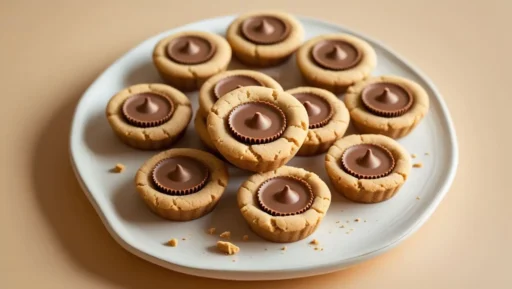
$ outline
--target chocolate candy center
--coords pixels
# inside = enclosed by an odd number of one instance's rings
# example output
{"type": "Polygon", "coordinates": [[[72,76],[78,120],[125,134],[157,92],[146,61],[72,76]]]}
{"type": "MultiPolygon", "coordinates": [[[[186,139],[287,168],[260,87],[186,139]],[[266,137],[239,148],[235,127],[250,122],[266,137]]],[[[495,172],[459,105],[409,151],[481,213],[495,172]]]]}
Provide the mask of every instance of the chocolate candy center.
{"type": "Polygon", "coordinates": [[[367,85],[363,90],[361,94],[361,99],[366,109],[376,115],[386,117],[396,117],[405,114],[412,106],[413,102],[413,98],[408,90],[396,84],[384,82],[378,82],[367,85]]]}
{"type": "Polygon", "coordinates": [[[244,37],[248,40],[254,43],[259,44],[274,44],[282,41],[287,38],[290,32],[290,25],[285,21],[279,18],[272,16],[256,16],[244,20],[241,26],[241,32],[244,37]]]}
{"type": "Polygon", "coordinates": [[[333,115],[333,110],[330,103],[323,97],[313,93],[296,93],[292,95],[299,100],[304,106],[308,114],[309,122],[309,128],[312,129],[321,127],[327,124],[333,115]]]}
{"type": "Polygon", "coordinates": [[[151,127],[161,125],[170,119],[174,110],[174,105],[167,97],[150,92],[146,92],[133,95],[125,100],[122,107],[122,112],[126,120],[132,125],[140,127],[151,127]]]}
{"type": "Polygon", "coordinates": [[[264,182],[259,188],[257,193],[258,199],[261,209],[270,214],[276,216],[282,216],[299,214],[304,212],[311,207],[313,196],[312,190],[308,183],[300,179],[293,177],[275,177],[264,182]]]}
{"type": "Polygon", "coordinates": [[[240,87],[251,86],[264,86],[263,84],[254,78],[248,76],[242,75],[236,75],[232,76],[226,77],[217,82],[213,90],[215,95],[217,99],[230,92],[240,87]]]}
{"type": "Polygon", "coordinates": [[[282,110],[276,106],[267,102],[258,101],[254,102],[243,103],[232,109],[228,117],[228,125],[233,136],[242,142],[249,144],[258,144],[271,142],[280,137],[286,128],[286,118],[282,110]]]}
{"type": "Polygon", "coordinates": [[[372,144],[357,144],[359,145],[354,145],[346,149],[342,156],[341,161],[342,168],[351,175],[360,179],[371,179],[380,178],[388,175],[393,169],[395,165],[394,157],[389,150],[381,146],[372,144]]]}
{"type": "Polygon", "coordinates": [[[198,191],[205,185],[209,175],[209,169],[205,164],[193,158],[184,156],[177,156],[165,159],[159,162],[152,171],[152,176],[154,183],[158,189],[162,192],[173,195],[183,195],[193,193],[198,191]]]}
{"type": "Polygon", "coordinates": [[[349,69],[357,65],[360,61],[362,57],[362,53],[355,46],[348,42],[341,40],[323,40],[314,45],[312,49],[312,56],[315,62],[321,67],[332,70],[344,70],[349,69]]]}
{"type": "Polygon", "coordinates": [[[184,36],[172,40],[167,46],[167,56],[172,60],[178,63],[183,64],[190,64],[190,65],[203,63],[207,61],[212,58],[215,53],[215,45],[210,41],[208,39],[197,36],[184,36]]]}

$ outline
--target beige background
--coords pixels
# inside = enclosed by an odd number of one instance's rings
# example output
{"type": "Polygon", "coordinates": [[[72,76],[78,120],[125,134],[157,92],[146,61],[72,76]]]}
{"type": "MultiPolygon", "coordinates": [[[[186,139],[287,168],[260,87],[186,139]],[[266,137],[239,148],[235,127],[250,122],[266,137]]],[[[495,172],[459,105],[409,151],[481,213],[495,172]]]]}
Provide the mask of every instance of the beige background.
{"type": "Polygon", "coordinates": [[[343,1],[284,1],[270,0],[248,1],[213,1],[209,8],[199,0],[129,1],[67,1],[63,0],[29,1],[0,1],[0,57],[1,161],[0,182],[2,186],[0,208],[0,288],[112,288],[116,287],[181,288],[276,288],[497,288],[512,288],[512,218],[512,190],[509,182],[512,165],[510,115],[512,108],[511,78],[512,24],[512,0],[462,1],[433,0],[343,1]],[[93,80],[118,57],[146,38],[173,27],[205,18],[241,12],[259,8],[276,8],[345,25],[382,41],[410,60],[431,77],[445,97],[455,123],[460,147],[460,165],[453,187],[431,219],[414,235],[398,247],[383,255],[351,269],[327,275],[290,281],[241,283],[203,279],[171,272],[137,258],[124,250],[110,237],[76,182],[68,162],[68,135],[73,109],[79,97],[93,80]]]}

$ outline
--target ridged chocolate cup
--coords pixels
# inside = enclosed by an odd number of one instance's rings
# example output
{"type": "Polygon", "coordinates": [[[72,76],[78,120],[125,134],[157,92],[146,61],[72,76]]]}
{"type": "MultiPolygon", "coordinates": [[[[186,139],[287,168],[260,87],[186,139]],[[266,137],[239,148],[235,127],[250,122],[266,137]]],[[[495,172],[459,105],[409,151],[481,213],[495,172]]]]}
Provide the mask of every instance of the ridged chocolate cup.
{"type": "MultiPolygon", "coordinates": [[[[366,175],[360,174],[351,169],[350,168],[345,162],[345,159],[346,153],[352,146],[346,149],[343,153],[340,160],[342,168],[349,174],[359,179],[376,179],[384,177],[388,175],[392,172],[396,165],[395,160],[392,153],[386,148],[380,145],[373,144],[371,145],[376,146],[384,150],[391,160],[392,161],[392,165],[390,166],[389,170],[384,173],[376,175],[366,175]]],[[[359,145],[355,145],[353,146],[357,146],[359,145]]]]}
{"type": "Polygon", "coordinates": [[[303,179],[292,176],[279,176],[268,179],[262,183],[258,189],[257,194],[258,203],[261,209],[267,213],[273,216],[289,216],[301,214],[305,212],[312,206],[314,198],[314,195],[311,186],[305,181],[303,179]],[[292,179],[296,181],[301,182],[304,186],[308,188],[310,199],[309,197],[309,201],[307,205],[301,209],[295,212],[289,213],[285,213],[274,210],[266,206],[262,200],[261,201],[260,194],[261,188],[267,183],[276,178],[287,178],[292,179]]]}

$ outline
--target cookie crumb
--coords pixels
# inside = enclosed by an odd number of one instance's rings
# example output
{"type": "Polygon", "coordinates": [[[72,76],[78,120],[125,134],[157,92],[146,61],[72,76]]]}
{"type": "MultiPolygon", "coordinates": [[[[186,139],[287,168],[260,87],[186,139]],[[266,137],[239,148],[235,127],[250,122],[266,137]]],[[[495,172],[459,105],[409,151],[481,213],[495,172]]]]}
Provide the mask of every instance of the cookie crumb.
{"type": "Polygon", "coordinates": [[[431,154],[429,152],[425,152],[425,155],[428,156],[431,154]]]}
{"type": "Polygon", "coordinates": [[[172,239],[170,239],[166,244],[171,247],[177,247],[178,243],[178,240],[174,238],[172,239]]]}
{"type": "Polygon", "coordinates": [[[336,223],[340,223],[340,221],[336,221],[336,223]]]}
{"type": "Polygon", "coordinates": [[[316,239],[314,239],[308,244],[317,245],[319,244],[319,241],[316,239]]]}
{"type": "Polygon", "coordinates": [[[266,251],[269,249],[265,248],[263,249],[266,251]]]}
{"type": "Polygon", "coordinates": [[[285,247],[284,245],[281,249],[282,251],[286,251],[287,249],[286,245],[285,247]]]}
{"type": "Polygon", "coordinates": [[[224,232],[219,235],[221,238],[230,239],[231,235],[231,232],[230,231],[226,231],[224,232]]]}
{"type": "Polygon", "coordinates": [[[241,249],[237,246],[229,242],[219,241],[217,243],[217,247],[219,250],[220,251],[229,255],[233,255],[239,252],[240,250],[241,249]]]}
{"type": "Polygon", "coordinates": [[[317,251],[321,249],[319,247],[315,247],[315,248],[313,249],[317,251]]]}
{"type": "Polygon", "coordinates": [[[413,154],[415,153],[411,154],[411,156],[413,159],[417,157],[417,154],[413,154]]]}
{"type": "Polygon", "coordinates": [[[346,226],[343,225],[339,226],[339,228],[346,228],[344,227],[346,226]]]}
{"type": "Polygon", "coordinates": [[[212,227],[208,229],[207,232],[207,233],[211,235],[215,234],[216,228],[214,227],[212,227]]]}
{"type": "Polygon", "coordinates": [[[367,221],[365,218],[364,222],[366,223],[367,221]]]}
{"type": "Polygon", "coordinates": [[[420,197],[418,196],[417,195],[416,200],[420,200],[420,197]]]}
{"type": "Polygon", "coordinates": [[[357,218],[353,221],[358,222],[362,221],[361,220],[360,218],[357,218]]]}
{"type": "Polygon", "coordinates": [[[421,163],[417,163],[413,164],[413,167],[416,168],[422,168],[423,166],[423,164],[421,163]]]}
{"type": "Polygon", "coordinates": [[[187,240],[185,239],[187,238],[182,238],[183,241],[187,240]]]}
{"type": "Polygon", "coordinates": [[[234,260],[233,258],[232,262],[236,262],[235,258],[234,260]]]}
{"type": "Polygon", "coordinates": [[[125,170],[125,166],[123,164],[119,163],[117,164],[116,164],[114,168],[111,171],[115,173],[120,173],[124,171],[125,170]]]}
{"type": "Polygon", "coordinates": [[[323,251],[324,249],[325,248],[321,248],[320,251],[323,251]]]}
{"type": "Polygon", "coordinates": [[[242,238],[243,241],[248,241],[249,240],[249,236],[248,235],[244,235],[242,238]]]}

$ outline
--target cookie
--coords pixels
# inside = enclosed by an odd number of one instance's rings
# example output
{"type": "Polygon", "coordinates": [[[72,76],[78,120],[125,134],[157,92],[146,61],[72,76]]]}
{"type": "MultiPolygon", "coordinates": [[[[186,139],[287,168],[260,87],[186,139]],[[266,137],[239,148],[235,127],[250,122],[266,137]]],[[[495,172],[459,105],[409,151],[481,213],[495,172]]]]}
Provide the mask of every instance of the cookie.
{"type": "Polygon", "coordinates": [[[232,51],[228,42],[222,37],[212,33],[200,31],[186,31],[173,34],[159,41],[153,51],[153,62],[159,73],[166,82],[183,91],[190,91],[198,89],[208,78],[215,74],[226,70],[231,58],[232,51]]]}
{"type": "Polygon", "coordinates": [[[277,65],[285,61],[298,49],[302,42],[304,37],[304,32],[300,23],[296,18],[289,14],[281,12],[269,11],[263,11],[261,12],[252,12],[240,16],[231,23],[226,32],[226,37],[233,50],[234,55],[242,62],[247,65],[261,67],[267,67],[277,65]]]}
{"type": "Polygon", "coordinates": [[[301,156],[308,156],[315,155],[326,152],[333,143],[344,135],[347,129],[350,120],[349,113],[344,103],[340,100],[335,95],[328,91],[323,89],[311,87],[299,87],[285,91],[298,99],[305,106],[309,119],[309,129],[306,139],[297,154],[301,156]]]}
{"type": "Polygon", "coordinates": [[[172,87],[162,84],[139,84],[123,89],[111,98],[106,108],[106,116],[112,129],[121,140],[128,145],[134,148],[145,150],[155,150],[169,147],[183,135],[192,117],[192,111],[190,102],[186,96],[181,92],[172,87]]]}
{"type": "Polygon", "coordinates": [[[252,86],[259,86],[268,87],[279,91],[283,90],[280,84],[271,77],[261,72],[249,70],[230,70],[217,74],[206,81],[201,87],[199,94],[199,110],[202,115],[206,117],[214,103],[225,94],[239,87],[252,86]]]}
{"type": "Polygon", "coordinates": [[[381,135],[364,134],[362,135],[351,135],[336,141],[326,154],[325,162],[326,170],[330,179],[336,190],[352,201],[364,203],[378,203],[389,199],[395,195],[406,181],[411,168],[411,163],[410,154],[397,142],[391,138],[381,135]]]}
{"type": "Polygon", "coordinates": [[[168,150],[155,155],[143,164],[136,174],[135,183],[137,191],[151,211],[164,218],[175,221],[187,221],[199,218],[213,210],[223,194],[228,182],[228,174],[227,167],[221,160],[206,152],[194,149],[181,148],[168,150]]]}
{"type": "Polygon", "coordinates": [[[209,150],[214,153],[218,153],[218,152],[209,135],[207,130],[206,119],[200,112],[200,110],[198,109],[195,116],[194,121],[194,126],[196,133],[199,137],[202,142],[208,149],[209,150]]]}
{"type": "Polygon", "coordinates": [[[331,194],[327,185],[315,174],[302,169],[288,166],[284,166],[276,170],[252,175],[249,179],[242,184],[237,193],[237,200],[239,208],[245,220],[253,231],[262,238],[274,242],[294,242],[310,236],[319,226],[331,203],[331,194]]]}
{"type": "Polygon", "coordinates": [[[297,152],[302,145],[306,137],[309,124],[307,113],[303,105],[293,96],[285,92],[263,87],[250,86],[236,89],[222,96],[214,105],[208,114],[207,123],[208,132],[213,143],[217,149],[229,162],[242,169],[258,172],[274,170],[288,162],[297,152]]]}
{"type": "Polygon", "coordinates": [[[339,34],[328,34],[315,37],[311,39],[302,45],[297,52],[296,57],[298,67],[306,81],[313,86],[323,88],[336,93],[344,92],[349,86],[368,77],[375,68],[377,63],[376,54],[374,50],[366,41],[351,35],[338,33],[339,34]]]}
{"type": "Polygon", "coordinates": [[[410,80],[396,76],[381,76],[371,78],[355,84],[348,89],[344,100],[349,111],[354,125],[361,133],[382,134],[394,138],[400,138],[409,134],[421,121],[427,113],[429,108],[429,100],[428,95],[424,89],[418,84],[410,80]]]}

